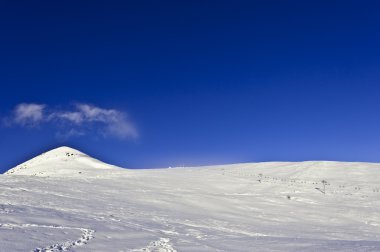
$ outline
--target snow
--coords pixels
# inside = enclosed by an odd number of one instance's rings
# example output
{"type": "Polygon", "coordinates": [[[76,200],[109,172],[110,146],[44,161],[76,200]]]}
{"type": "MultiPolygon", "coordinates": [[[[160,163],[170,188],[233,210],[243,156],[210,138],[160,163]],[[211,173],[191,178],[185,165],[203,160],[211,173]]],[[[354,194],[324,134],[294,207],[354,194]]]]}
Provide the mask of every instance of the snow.
{"type": "Polygon", "coordinates": [[[380,164],[372,163],[319,162],[274,162],[166,169],[132,170],[109,165],[68,147],[62,147],[41,155],[10,170],[0,177],[0,251],[222,251],[380,251],[380,187],[378,183],[380,176],[380,164]],[[327,182],[324,190],[322,180],[327,182]]]}

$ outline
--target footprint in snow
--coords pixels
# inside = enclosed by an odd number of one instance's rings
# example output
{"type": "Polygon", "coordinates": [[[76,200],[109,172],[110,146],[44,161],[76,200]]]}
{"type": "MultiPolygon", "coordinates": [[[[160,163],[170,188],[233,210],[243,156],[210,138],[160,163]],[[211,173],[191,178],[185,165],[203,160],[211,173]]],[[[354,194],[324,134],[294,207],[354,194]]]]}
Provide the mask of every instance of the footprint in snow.
{"type": "Polygon", "coordinates": [[[9,229],[18,228],[24,229],[29,228],[43,228],[58,229],[77,230],[81,231],[82,235],[76,240],[67,241],[50,245],[45,247],[41,247],[30,250],[33,252],[51,252],[66,251],[71,249],[77,246],[82,246],[88,243],[88,241],[94,238],[94,230],[90,229],[73,227],[69,227],[54,225],[43,225],[27,223],[28,224],[20,224],[4,223],[0,223],[0,229],[3,228],[9,229]]]}
{"type": "Polygon", "coordinates": [[[149,245],[143,248],[137,249],[133,249],[129,251],[131,252],[177,252],[177,250],[173,248],[169,238],[160,238],[159,240],[150,242],[149,245]]]}

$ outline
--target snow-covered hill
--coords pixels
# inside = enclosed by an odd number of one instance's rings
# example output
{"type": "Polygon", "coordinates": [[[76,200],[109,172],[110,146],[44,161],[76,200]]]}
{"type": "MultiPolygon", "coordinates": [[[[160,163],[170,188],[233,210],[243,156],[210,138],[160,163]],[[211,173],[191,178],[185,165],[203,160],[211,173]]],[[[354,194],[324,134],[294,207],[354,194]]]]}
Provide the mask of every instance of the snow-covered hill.
{"type": "Polygon", "coordinates": [[[380,164],[366,163],[319,162],[302,162],[296,163],[274,162],[187,168],[136,170],[123,169],[103,163],[71,148],[63,147],[48,152],[10,170],[0,177],[0,251],[292,251],[380,251],[380,183],[380,164]]]}
{"type": "Polygon", "coordinates": [[[76,177],[84,175],[85,176],[101,176],[105,171],[108,173],[112,170],[117,171],[121,168],[104,163],[70,147],[63,146],[44,153],[9,170],[4,174],[26,175],[43,176],[76,177]]]}

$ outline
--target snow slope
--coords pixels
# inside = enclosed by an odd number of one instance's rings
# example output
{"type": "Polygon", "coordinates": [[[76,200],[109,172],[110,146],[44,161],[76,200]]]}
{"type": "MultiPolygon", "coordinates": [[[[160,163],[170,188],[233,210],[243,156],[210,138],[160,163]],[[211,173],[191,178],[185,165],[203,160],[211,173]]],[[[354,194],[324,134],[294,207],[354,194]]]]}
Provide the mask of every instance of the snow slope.
{"type": "Polygon", "coordinates": [[[302,162],[297,163],[275,162],[185,168],[138,170],[121,169],[101,162],[68,147],[63,147],[46,153],[12,169],[0,177],[0,251],[236,251],[380,251],[380,186],[378,182],[380,175],[380,163],[302,162]]]}

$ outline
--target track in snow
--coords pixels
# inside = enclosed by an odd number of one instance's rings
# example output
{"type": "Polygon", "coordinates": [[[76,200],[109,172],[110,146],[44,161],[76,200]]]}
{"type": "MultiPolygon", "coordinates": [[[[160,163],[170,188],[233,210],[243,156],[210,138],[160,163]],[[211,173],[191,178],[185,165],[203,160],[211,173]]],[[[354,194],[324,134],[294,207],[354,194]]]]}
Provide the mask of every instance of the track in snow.
{"type": "Polygon", "coordinates": [[[177,250],[173,248],[172,243],[171,245],[170,239],[166,238],[160,238],[159,240],[150,242],[148,246],[143,248],[137,249],[133,249],[129,251],[131,252],[177,252],[177,250]]]}
{"type": "Polygon", "coordinates": [[[95,230],[83,228],[74,227],[70,227],[54,225],[43,225],[27,223],[28,224],[20,224],[4,223],[0,223],[0,229],[3,228],[19,228],[23,229],[28,228],[40,228],[61,229],[78,230],[82,232],[82,235],[76,240],[67,241],[50,245],[45,247],[39,247],[32,250],[30,251],[35,252],[49,252],[66,251],[74,247],[78,246],[82,246],[88,243],[88,241],[94,238],[94,234],[95,230]]]}

